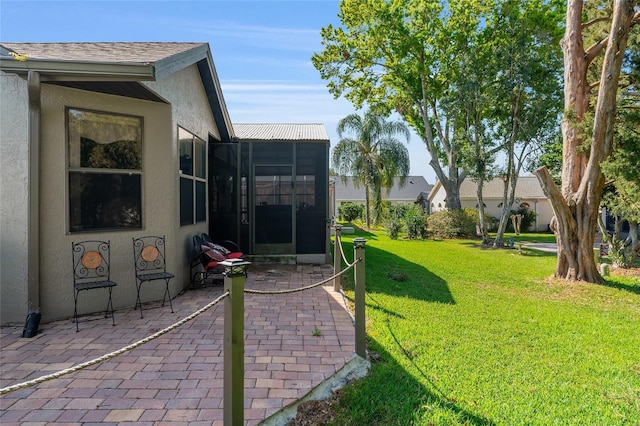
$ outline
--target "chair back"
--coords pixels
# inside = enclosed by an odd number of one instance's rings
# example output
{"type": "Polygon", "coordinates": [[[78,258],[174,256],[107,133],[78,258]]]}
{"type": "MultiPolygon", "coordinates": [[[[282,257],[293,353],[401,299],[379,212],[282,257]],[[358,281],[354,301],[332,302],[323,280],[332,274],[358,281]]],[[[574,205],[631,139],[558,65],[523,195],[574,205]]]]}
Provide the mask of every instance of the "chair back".
{"type": "Polygon", "coordinates": [[[206,243],[204,239],[199,235],[194,235],[192,240],[193,240],[194,257],[198,259],[203,266],[207,265],[209,260],[202,248],[206,243]]]}
{"type": "Polygon", "coordinates": [[[206,233],[202,233],[201,236],[201,238],[205,244],[213,243],[214,242],[210,236],[206,233]]]}
{"type": "Polygon", "coordinates": [[[143,273],[166,272],[165,241],[165,236],[144,236],[146,237],[134,238],[133,239],[134,262],[136,274],[143,273]]]}
{"type": "Polygon", "coordinates": [[[76,243],[72,241],[72,256],[73,266],[74,284],[85,283],[97,281],[106,281],[110,280],[110,241],[103,241],[91,240],[76,243]]]}

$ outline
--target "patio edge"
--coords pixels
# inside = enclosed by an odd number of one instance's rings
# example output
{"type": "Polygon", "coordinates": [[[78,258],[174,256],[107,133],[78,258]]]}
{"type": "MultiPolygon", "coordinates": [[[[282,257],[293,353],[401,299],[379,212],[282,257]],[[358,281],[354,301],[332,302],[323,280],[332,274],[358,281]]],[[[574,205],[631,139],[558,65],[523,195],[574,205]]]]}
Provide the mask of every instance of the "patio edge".
{"type": "Polygon", "coordinates": [[[371,365],[369,361],[359,356],[354,353],[354,357],[349,361],[338,371],[315,387],[302,398],[292,403],[273,414],[258,424],[260,426],[285,426],[295,419],[297,412],[298,406],[305,402],[313,400],[323,400],[328,398],[336,391],[342,388],[352,380],[366,376],[371,365]]]}

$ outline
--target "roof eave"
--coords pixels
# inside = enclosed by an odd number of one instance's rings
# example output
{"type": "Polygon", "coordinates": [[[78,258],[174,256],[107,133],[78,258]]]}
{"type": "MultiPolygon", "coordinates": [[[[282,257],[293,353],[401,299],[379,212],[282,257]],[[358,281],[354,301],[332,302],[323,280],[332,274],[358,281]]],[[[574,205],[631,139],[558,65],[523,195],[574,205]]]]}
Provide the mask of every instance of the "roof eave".
{"type": "Polygon", "coordinates": [[[79,61],[61,61],[45,59],[29,59],[22,61],[3,55],[0,59],[0,69],[5,72],[25,75],[30,71],[35,71],[41,74],[43,81],[152,81],[156,78],[153,64],[131,63],[118,63],[79,61]]]}
{"type": "Polygon", "coordinates": [[[213,60],[207,45],[205,57],[197,61],[197,65],[213,115],[219,130],[223,142],[231,142],[236,139],[233,127],[226,105],[213,60]]]}

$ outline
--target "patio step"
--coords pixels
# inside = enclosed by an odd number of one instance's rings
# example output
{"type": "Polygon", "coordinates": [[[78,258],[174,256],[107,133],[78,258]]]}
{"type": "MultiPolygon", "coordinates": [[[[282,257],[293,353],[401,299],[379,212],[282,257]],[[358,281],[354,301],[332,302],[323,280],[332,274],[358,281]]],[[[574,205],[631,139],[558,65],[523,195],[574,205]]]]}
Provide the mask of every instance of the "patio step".
{"type": "Polygon", "coordinates": [[[247,255],[243,257],[245,260],[253,263],[262,264],[285,264],[292,265],[297,264],[297,255],[247,255]]]}

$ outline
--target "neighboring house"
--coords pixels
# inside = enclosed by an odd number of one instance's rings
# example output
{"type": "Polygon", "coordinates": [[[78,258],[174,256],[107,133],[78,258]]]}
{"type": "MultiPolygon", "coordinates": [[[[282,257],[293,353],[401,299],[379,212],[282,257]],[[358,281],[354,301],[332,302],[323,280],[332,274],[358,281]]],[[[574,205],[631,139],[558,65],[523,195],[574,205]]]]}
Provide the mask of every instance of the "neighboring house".
{"type": "MultiPolygon", "coordinates": [[[[532,231],[547,231],[553,215],[551,204],[543,192],[535,176],[520,176],[517,182],[514,203],[510,209],[514,210],[518,209],[520,205],[524,205],[536,212],[537,216],[532,231]]],[[[498,219],[501,215],[504,186],[504,181],[500,179],[494,179],[483,184],[483,201],[485,205],[485,212],[498,219]]],[[[478,208],[477,196],[477,183],[468,178],[463,181],[460,190],[461,207],[478,208]]],[[[431,212],[436,212],[446,209],[446,194],[443,186],[437,181],[430,193],[428,198],[431,212]]]]}
{"type": "MultiPolygon", "coordinates": [[[[166,235],[168,270],[176,275],[171,282],[171,295],[176,295],[188,285],[191,276],[192,236],[206,231],[216,239],[235,239],[246,254],[288,254],[300,261],[325,262],[328,254],[328,135],[321,124],[254,125],[232,125],[207,43],[0,43],[0,154],[2,171],[0,217],[0,324],[22,323],[28,313],[39,308],[44,322],[73,316],[71,243],[89,239],[110,240],[112,277],[118,284],[113,294],[114,308],[134,307],[136,295],[131,238],[146,235],[166,235]],[[275,219],[267,207],[279,210],[275,219]]],[[[106,302],[100,297],[85,297],[83,311],[101,311],[106,302]]],[[[163,285],[146,287],[145,300],[162,299],[163,285]]]]}
{"type": "MultiPolygon", "coordinates": [[[[417,203],[422,206],[421,198],[421,194],[428,193],[431,189],[431,185],[429,185],[423,176],[408,176],[405,184],[402,188],[399,184],[399,178],[395,178],[394,184],[390,189],[388,195],[383,188],[383,200],[395,204],[412,204],[417,203]]],[[[347,177],[345,182],[341,177],[332,177],[331,180],[334,186],[335,196],[335,201],[332,210],[337,218],[338,207],[343,203],[350,202],[364,205],[365,201],[365,189],[363,184],[356,188],[351,177],[347,177]]]]}

